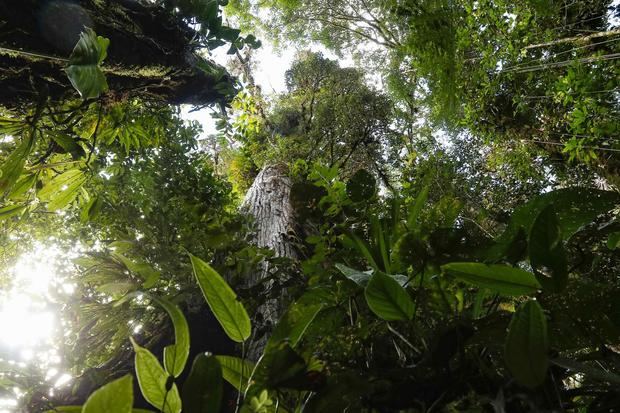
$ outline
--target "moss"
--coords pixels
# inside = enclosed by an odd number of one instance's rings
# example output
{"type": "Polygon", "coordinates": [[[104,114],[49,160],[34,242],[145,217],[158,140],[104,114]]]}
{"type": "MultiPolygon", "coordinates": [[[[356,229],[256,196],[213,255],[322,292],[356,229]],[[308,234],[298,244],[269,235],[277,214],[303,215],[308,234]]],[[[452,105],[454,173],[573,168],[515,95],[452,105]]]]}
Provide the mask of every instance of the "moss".
{"type": "Polygon", "coordinates": [[[103,71],[109,73],[119,76],[123,76],[135,78],[160,78],[166,76],[170,72],[171,68],[163,66],[148,66],[125,68],[127,67],[114,66],[112,67],[108,66],[106,67],[104,62],[103,71]]]}

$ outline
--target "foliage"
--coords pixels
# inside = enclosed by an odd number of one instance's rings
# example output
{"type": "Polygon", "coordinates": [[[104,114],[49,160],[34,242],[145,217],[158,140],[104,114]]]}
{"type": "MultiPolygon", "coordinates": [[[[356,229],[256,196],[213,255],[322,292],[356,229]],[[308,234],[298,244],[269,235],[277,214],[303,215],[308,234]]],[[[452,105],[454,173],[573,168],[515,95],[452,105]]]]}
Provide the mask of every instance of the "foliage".
{"type": "MultiPolygon", "coordinates": [[[[596,100],[589,95],[615,88],[614,44],[599,15],[607,1],[560,3],[489,1],[300,1],[261,2],[274,11],[262,25],[283,40],[320,41],[339,52],[372,42],[385,64],[386,89],[370,87],[361,68],[345,68],[319,53],[301,52],[286,73],[287,92],[268,101],[252,86],[234,98],[231,117],[224,111],[217,122],[225,151],[209,155],[197,150],[197,126],[183,123],[176,108],[139,99],[115,99],[106,89],[101,67],[108,42],[86,29],[75,48],[67,72],[84,99],[51,105],[45,98],[20,112],[3,111],[0,120],[0,220],[5,267],[20,253],[21,243],[45,237],[80,254],[66,270],[77,287],[73,298],[63,303],[66,361],[77,378],[74,388],[48,403],[40,378],[7,367],[2,387],[25,386],[29,411],[140,412],[134,405],[168,413],[190,412],[463,411],[611,411],[620,407],[620,315],[618,191],[614,187],[617,158],[600,159],[602,149],[615,150],[618,99],[596,100]],[[261,167],[279,164],[293,182],[290,199],[299,225],[273,234],[293,242],[298,258],[286,259],[252,246],[248,219],[237,211],[238,199],[219,171],[221,154],[224,171],[241,194],[261,167]],[[258,285],[246,285],[266,264],[274,268],[258,285]],[[603,39],[571,36],[573,27],[596,31],[603,39]],[[261,314],[261,305],[277,298],[280,314],[261,314]],[[261,357],[248,360],[248,349],[259,342],[261,357]],[[276,325],[265,329],[262,318],[277,319],[276,325]],[[134,395],[133,376],[141,393],[134,395]]],[[[230,42],[228,53],[239,57],[242,47],[259,47],[257,39],[223,24],[220,0],[161,0],[152,5],[192,26],[195,47],[213,49],[230,42]]],[[[227,7],[233,15],[255,23],[249,2],[234,1],[227,7]]]]}

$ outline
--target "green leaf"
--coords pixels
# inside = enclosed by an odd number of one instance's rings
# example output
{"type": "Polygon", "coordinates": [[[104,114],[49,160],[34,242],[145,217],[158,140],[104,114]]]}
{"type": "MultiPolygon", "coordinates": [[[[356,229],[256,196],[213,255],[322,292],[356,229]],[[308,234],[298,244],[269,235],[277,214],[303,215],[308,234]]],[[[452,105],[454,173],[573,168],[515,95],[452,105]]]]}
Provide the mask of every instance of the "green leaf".
{"type": "Polygon", "coordinates": [[[370,279],[372,275],[372,270],[364,272],[354,269],[342,264],[338,263],[334,266],[346,277],[354,282],[360,286],[365,287],[370,279]]]}
{"type": "Polygon", "coordinates": [[[536,300],[529,300],[520,306],[515,313],[509,325],[505,348],[505,361],[508,368],[516,380],[521,384],[530,388],[536,387],[544,382],[548,366],[547,352],[549,347],[548,343],[547,324],[545,316],[541,307],[536,300]]]}
{"type": "Polygon", "coordinates": [[[182,397],[184,410],[188,412],[197,413],[216,413],[220,411],[223,393],[222,369],[219,362],[215,356],[202,353],[195,358],[189,375],[182,389],[182,397]]]}
{"type": "Polygon", "coordinates": [[[468,262],[458,262],[446,264],[441,267],[444,272],[455,277],[460,280],[467,282],[482,288],[487,288],[502,295],[513,296],[527,295],[536,293],[542,287],[533,274],[523,270],[504,265],[496,264],[487,265],[487,264],[468,262]]]}
{"type": "Polygon", "coordinates": [[[87,28],[81,33],[80,38],[73,51],[69,59],[69,65],[66,70],[70,81],[73,86],[80,94],[83,99],[97,98],[102,93],[108,90],[107,81],[100,67],[100,65],[107,55],[107,49],[109,45],[109,39],[98,36],[91,28],[87,28]]]}
{"type": "Polygon", "coordinates": [[[125,376],[106,384],[91,394],[87,400],[83,407],[82,413],[107,413],[111,412],[120,413],[131,413],[133,402],[133,379],[131,375],[125,375],[125,376]]]}
{"type": "Polygon", "coordinates": [[[369,281],[365,289],[365,294],[366,300],[371,310],[378,316],[386,321],[403,320],[411,320],[414,312],[414,302],[406,291],[396,280],[385,274],[376,272],[369,281]]]}
{"type": "Polygon", "coordinates": [[[24,175],[16,181],[9,195],[9,199],[18,199],[34,186],[37,176],[38,175],[33,173],[31,174],[24,175]]]}
{"type": "Polygon", "coordinates": [[[76,198],[80,188],[86,180],[86,177],[81,170],[73,169],[56,176],[52,179],[39,191],[38,196],[41,200],[49,202],[47,206],[48,210],[53,211],[64,208],[76,198]]]}
{"type": "Polygon", "coordinates": [[[75,139],[70,136],[66,134],[61,132],[51,133],[50,136],[66,153],[70,153],[72,155],[73,159],[77,159],[85,155],[84,149],[79,145],[75,139]]]}
{"type": "Polygon", "coordinates": [[[167,374],[157,359],[150,351],[140,346],[131,337],[130,339],[135,351],[135,366],[136,374],[141,391],[146,401],[164,413],[179,413],[181,410],[181,401],[177,387],[175,383],[167,390],[168,381],[170,376],[167,374]]]}
{"type": "Polygon", "coordinates": [[[26,159],[33,147],[34,141],[33,134],[30,133],[28,137],[23,139],[19,145],[6,159],[4,163],[0,168],[0,195],[7,194],[12,188],[19,178],[23,170],[26,159]]]}
{"type": "Polygon", "coordinates": [[[248,339],[251,334],[251,324],[250,319],[243,305],[237,298],[237,296],[223,278],[208,264],[199,258],[190,254],[190,256],[195,276],[207,303],[229,338],[237,342],[242,342],[248,339]]]}
{"type": "Polygon", "coordinates": [[[548,205],[538,216],[535,220],[529,235],[528,248],[531,265],[540,282],[545,288],[555,292],[558,292],[565,288],[568,280],[568,264],[558,220],[553,205],[548,205]],[[550,278],[545,274],[548,268],[550,278]]]}
{"type": "Polygon", "coordinates": [[[17,204],[15,205],[11,205],[0,208],[0,220],[3,220],[19,214],[25,210],[26,206],[26,205],[17,204]]]}
{"type": "Polygon", "coordinates": [[[549,205],[553,205],[558,219],[558,223],[564,240],[568,241],[581,227],[591,222],[598,216],[613,209],[620,200],[620,196],[617,192],[575,187],[557,190],[535,197],[526,204],[516,210],[511,218],[512,226],[522,226],[528,234],[538,215],[549,205]]]}
{"type": "Polygon", "coordinates": [[[247,360],[243,360],[237,357],[217,355],[216,358],[221,365],[223,378],[239,391],[244,391],[248,384],[251,375],[254,369],[255,365],[251,362],[247,360]]]}
{"type": "Polygon", "coordinates": [[[153,268],[150,264],[142,260],[134,261],[117,252],[113,252],[111,255],[125,265],[129,271],[133,272],[137,275],[143,280],[142,287],[146,289],[152,288],[161,277],[161,273],[153,268]]]}
{"type": "Polygon", "coordinates": [[[236,29],[225,26],[224,26],[220,28],[218,37],[229,42],[233,42],[239,37],[240,31],[239,29],[236,29]]]}
{"type": "Polygon", "coordinates": [[[346,185],[346,193],[353,202],[362,202],[370,200],[376,193],[376,181],[373,175],[364,169],[360,169],[350,178],[346,185]]]}
{"type": "Polygon", "coordinates": [[[610,234],[607,241],[607,247],[612,250],[617,249],[620,247],[620,232],[617,232],[610,234]]]}
{"type": "Polygon", "coordinates": [[[376,270],[380,270],[370,250],[365,241],[364,241],[353,233],[349,234],[343,234],[343,240],[354,247],[368,262],[371,267],[376,270]]]}
{"type": "Polygon", "coordinates": [[[96,196],[89,200],[89,201],[84,207],[81,212],[80,217],[81,222],[84,223],[92,220],[98,216],[100,212],[103,205],[102,197],[96,196]]]}
{"type": "Polygon", "coordinates": [[[164,365],[167,372],[174,377],[178,377],[182,372],[186,364],[189,355],[190,347],[190,338],[189,327],[185,317],[178,306],[163,298],[153,297],[153,300],[165,309],[169,315],[173,324],[175,335],[175,344],[164,347],[164,365]]]}

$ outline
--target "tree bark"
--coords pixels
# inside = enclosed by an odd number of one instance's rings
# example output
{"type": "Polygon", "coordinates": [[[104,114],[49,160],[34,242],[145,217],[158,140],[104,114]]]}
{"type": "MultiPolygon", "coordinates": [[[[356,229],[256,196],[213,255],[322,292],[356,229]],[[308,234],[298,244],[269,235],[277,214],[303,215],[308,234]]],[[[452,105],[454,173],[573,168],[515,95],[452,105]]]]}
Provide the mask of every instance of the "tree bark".
{"type": "MultiPolygon", "coordinates": [[[[267,248],[273,251],[275,256],[296,259],[298,255],[288,234],[294,230],[295,224],[294,210],[290,202],[291,180],[286,174],[285,167],[277,166],[265,166],[257,176],[247,193],[240,209],[253,218],[255,225],[254,242],[258,247],[267,248]]],[[[276,323],[283,308],[283,302],[287,299],[282,295],[276,298],[270,297],[259,308],[257,312],[260,316],[255,318],[259,325],[254,326],[255,335],[248,352],[248,357],[253,360],[258,360],[267,341],[268,333],[276,323]]],[[[274,283],[270,281],[264,282],[265,278],[269,276],[271,268],[268,261],[264,261],[252,278],[248,282],[249,286],[254,286],[260,283],[264,283],[266,293],[274,283]]]]}
{"type": "Polygon", "coordinates": [[[33,101],[36,96],[45,93],[54,101],[78,95],[72,88],[64,70],[66,62],[84,27],[91,27],[100,35],[111,39],[108,55],[103,65],[112,96],[119,99],[137,96],[156,99],[166,103],[200,105],[225,101],[229,98],[222,86],[234,84],[234,79],[221,67],[200,57],[196,52],[192,43],[195,33],[183,20],[161,7],[134,0],[2,0],[0,4],[0,104],[11,109],[33,101]]]}

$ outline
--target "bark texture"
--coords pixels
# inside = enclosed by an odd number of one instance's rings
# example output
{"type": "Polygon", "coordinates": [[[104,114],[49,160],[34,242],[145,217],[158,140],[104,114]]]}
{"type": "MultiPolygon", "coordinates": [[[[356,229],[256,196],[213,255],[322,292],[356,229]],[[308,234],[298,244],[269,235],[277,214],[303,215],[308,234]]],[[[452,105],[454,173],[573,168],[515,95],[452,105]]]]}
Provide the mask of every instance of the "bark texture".
{"type": "Polygon", "coordinates": [[[228,98],[222,86],[235,82],[224,69],[197,56],[192,43],[195,33],[186,23],[163,8],[136,0],[1,0],[0,5],[0,105],[11,108],[30,101],[43,92],[55,100],[78,95],[72,88],[64,70],[66,62],[84,27],[90,27],[111,41],[104,67],[111,93],[119,98],[135,96],[158,99],[167,103],[199,105],[224,101],[228,98]]]}
{"type": "MultiPolygon", "coordinates": [[[[295,225],[294,211],[290,201],[290,194],[292,183],[284,168],[279,166],[267,166],[260,171],[246,195],[241,207],[242,210],[253,218],[255,223],[254,243],[259,247],[273,250],[275,256],[296,259],[297,254],[289,235],[294,229],[295,225]]],[[[248,355],[250,359],[257,360],[261,354],[267,340],[268,333],[277,321],[282,309],[282,303],[286,297],[269,298],[258,310],[260,317],[256,317],[260,324],[253,330],[257,332],[249,349],[248,355]]],[[[274,281],[262,281],[270,275],[269,262],[263,262],[259,269],[249,281],[250,287],[262,282],[267,291],[272,285],[274,281]]]]}

